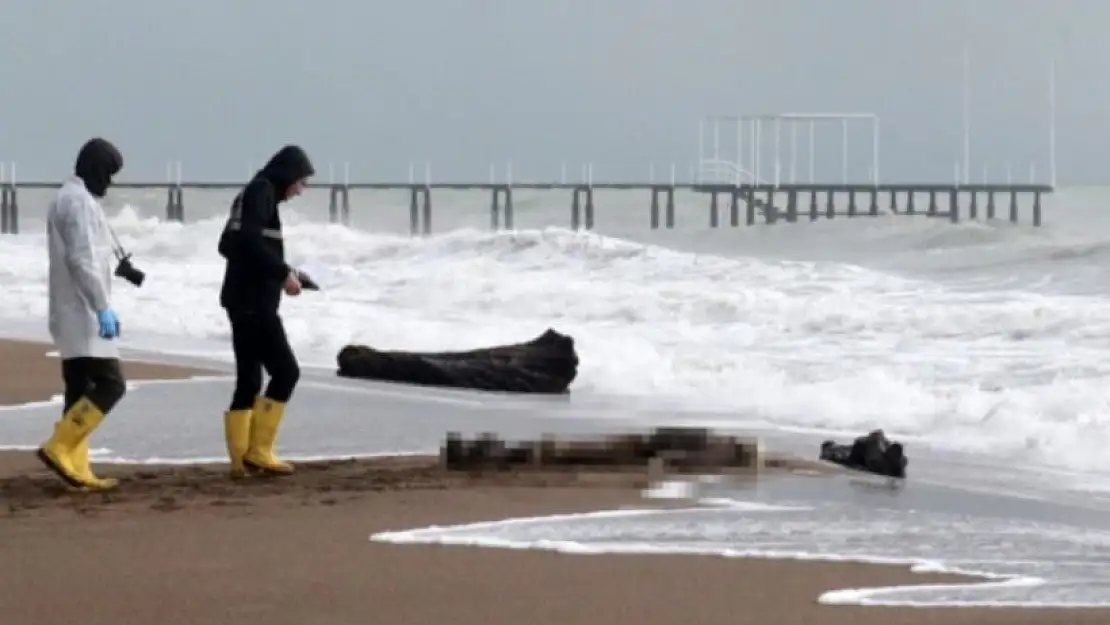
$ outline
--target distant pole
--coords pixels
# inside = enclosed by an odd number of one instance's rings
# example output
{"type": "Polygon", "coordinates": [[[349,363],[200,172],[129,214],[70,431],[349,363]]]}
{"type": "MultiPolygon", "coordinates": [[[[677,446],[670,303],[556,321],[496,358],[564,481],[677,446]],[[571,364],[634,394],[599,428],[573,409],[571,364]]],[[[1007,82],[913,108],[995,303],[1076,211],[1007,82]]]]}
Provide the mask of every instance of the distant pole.
{"type": "Polygon", "coordinates": [[[797,147],[798,125],[797,121],[791,121],[790,149],[789,180],[791,184],[796,183],[797,181],[797,172],[796,168],[797,162],[797,147]]]}
{"type": "Polygon", "coordinates": [[[965,5],[965,14],[962,45],[962,87],[963,149],[962,163],[963,183],[968,185],[971,168],[970,157],[970,140],[971,130],[970,107],[970,66],[971,62],[969,42],[972,26],[973,8],[974,0],[968,0],[965,5]]]}
{"type": "Polygon", "coordinates": [[[715,117],[713,121],[713,158],[716,162],[720,160],[720,117],[715,117]]]}
{"type": "Polygon", "coordinates": [[[736,174],[734,178],[738,187],[741,183],[740,176],[744,166],[743,145],[744,136],[743,129],[743,123],[742,116],[737,116],[736,127],[736,149],[737,153],[736,168],[736,174]]]}
{"type": "Polygon", "coordinates": [[[703,117],[699,122],[699,134],[698,141],[699,139],[698,155],[698,168],[697,177],[699,184],[701,181],[701,171],[702,163],[705,158],[705,142],[704,138],[705,128],[705,118],[703,117]]]}
{"type": "Polygon", "coordinates": [[[1056,143],[1056,65],[1055,57],[1053,58],[1050,65],[1049,96],[1050,121],[1049,128],[1049,156],[1050,184],[1055,189],[1057,182],[1056,143]]]}
{"type": "Polygon", "coordinates": [[[881,125],[877,116],[872,119],[873,141],[872,149],[873,171],[873,185],[878,186],[880,182],[880,139],[881,125]]]}
{"type": "Polygon", "coordinates": [[[758,159],[759,137],[756,131],[756,120],[754,117],[749,120],[749,160],[748,165],[750,172],[751,184],[758,184],[758,159]]]}
{"type": "Polygon", "coordinates": [[[970,161],[970,100],[969,96],[970,86],[970,52],[966,39],[963,45],[962,60],[962,105],[963,127],[963,180],[966,185],[969,181],[970,161]]]}
{"type": "Polygon", "coordinates": [[[781,117],[776,116],[774,120],[773,129],[773,139],[774,143],[773,152],[774,163],[773,165],[774,185],[776,189],[779,187],[781,178],[780,174],[781,170],[780,140],[781,134],[781,117]]]}
{"type": "Polygon", "coordinates": [[[755,122],[754,139],[756,148],[754,166],[754,184],[761,184],[762,180],[761,173],[762,149],[762,119],[756,117],[755,122]]]}
{"type": "Polygon", "coordinates": [[[815,135],[816,125],[815,120],[811,119],[809,122],[809,160],[808,165],[809,181],[811,185],[815,182],[815,135]]]}
{"type": "Polygon", "coordinates": [[[845,118],[842,122],[842,183],[846,185],[848,181],[848,122],[845,118]]]}

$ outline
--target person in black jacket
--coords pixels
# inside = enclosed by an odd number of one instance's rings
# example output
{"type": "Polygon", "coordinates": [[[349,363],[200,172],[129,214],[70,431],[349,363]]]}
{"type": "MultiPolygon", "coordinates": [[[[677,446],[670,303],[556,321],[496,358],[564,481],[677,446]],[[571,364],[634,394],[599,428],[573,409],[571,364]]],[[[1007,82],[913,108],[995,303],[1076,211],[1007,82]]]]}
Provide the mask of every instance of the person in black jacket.
{"type": "Polygon", "coordinates": [[[288,341],[278,310],[282,293],[295,297],[303,289],[297,271],[286,264],[279,204],[300,194],[315,171],[305,151],[296,145],[287,145],[277,152],[242,190],[233,202],[229,218],[221,235],[218,250],[227,262],[219,301],[229,317],[236,368],[236,385],[224,422],[232,478],[246,477],[249,470],[278,475],[293,474],[294,466],[275,457],[274,444],[285,409],[300,375],[299,365],[288,341]],[[271,376],[265,392],[261,394],[263,368],[271,376]]]}

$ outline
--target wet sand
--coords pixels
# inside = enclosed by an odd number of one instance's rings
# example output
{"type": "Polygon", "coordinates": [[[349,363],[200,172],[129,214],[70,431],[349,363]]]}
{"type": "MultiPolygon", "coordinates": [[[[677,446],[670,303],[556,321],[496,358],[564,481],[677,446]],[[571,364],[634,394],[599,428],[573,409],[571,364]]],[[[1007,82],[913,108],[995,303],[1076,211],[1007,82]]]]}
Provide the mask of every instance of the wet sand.
{"type": "MultiPolygon", "coordinates": [[[[52,345],[26,341],[0,340],[0,406],[48,400],[52,396],[63,393],[60,358],[45,355],[56,350],[52,345]]],[[[157,363],[124,361],[122,367],[125,377],[130,380],[157,379],[174,379],[199,375],[214,375],[212,372],[157,363]]]]}
{"type": "MultiPolygon", "coordinates": [[[[647,476],[639,472],[526,471],[486,474],[447,472],[431,457],[406,457],[303,463],[294,477],[230,482],[222,465],[164,466],[97,466],[98,473],[121,478],[120,490],[104,494],[71,493],[42,469],[29,452],[0,453],[0,624],[16,625],[160,623],[166,625],[228,623],[251,619],[271,625],[409,623],[576,625],[608,623],[672,624],[729,623],[897,625],[937,624],[1077,624],[1110,622],[1110,611],[854,608],[817,605],[816,597],[830,589],[960,580],[956,576],[916,575],[901,567],[647,555],[568,556],[546,552],[370,543],[372,532],[515,517],[653,504],[639,497],[647,476]]],[[[0,404],[42,400],[58,392],[58,361],[43,355],[50,347],[0,342],[0,404]],[[22,378],[5,374],[20,369],[22,378]]],[[[186,377],[203,372],[129,362],[130,377],[186,377]]]]}

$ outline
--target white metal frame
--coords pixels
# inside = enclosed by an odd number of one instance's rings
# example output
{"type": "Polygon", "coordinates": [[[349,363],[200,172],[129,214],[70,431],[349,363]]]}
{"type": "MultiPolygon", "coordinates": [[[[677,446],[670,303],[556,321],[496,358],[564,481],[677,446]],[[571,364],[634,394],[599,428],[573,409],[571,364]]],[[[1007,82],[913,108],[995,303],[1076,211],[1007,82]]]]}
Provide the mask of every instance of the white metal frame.
{"type": "Polygon", "coordinates": [[[848,131],[850,122],[861,120],[869,122],[871,133],[871,147],[870,184],[879,184],[880,164],[879,150],[881,125],[878,115],[871,113],[838,113],[834,112],[788,113],[773,114],[714,115],[703,117],[699,124],[699,163],[697,178],[699,184],[713,183],[752,184],[780,186],[782,179],[782,151],[780,143],[783,125],[790,125],[788,183],[797,183],[797,147],[798,129],[801,124],[808,125],[808,182],[815,183],[815,144],[817,123],[839,123],[841,127],[841,176],[843,184],[848,184],[848,131]],[[762,176],[762,135],[765,122],[772,124],[774,136],[772,151],[773,178],[769,181],[762,176]],[[736,161],[721,159],[720,143],[722,124],[734,126],[736,135],[736,161]],[[707,125],[712,128],[712,143],[707,153],[706,136],[707,125]],[[748,128],[749,140],[745,143],[745,124],[748,128]]]}

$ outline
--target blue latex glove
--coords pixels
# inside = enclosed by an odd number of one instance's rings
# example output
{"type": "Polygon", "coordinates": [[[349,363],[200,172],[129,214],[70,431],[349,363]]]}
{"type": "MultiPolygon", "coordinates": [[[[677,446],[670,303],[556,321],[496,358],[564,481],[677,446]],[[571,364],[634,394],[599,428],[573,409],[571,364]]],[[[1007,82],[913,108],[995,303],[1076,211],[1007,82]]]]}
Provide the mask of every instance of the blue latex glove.
{"type": "Polygon", "coordinates": [[[108,308],[96,312],[99,326],[99,337],[107,339],[112,339],[118,337],[120,332],[120,323],[115,313],[112,309],[108,308]]]}

